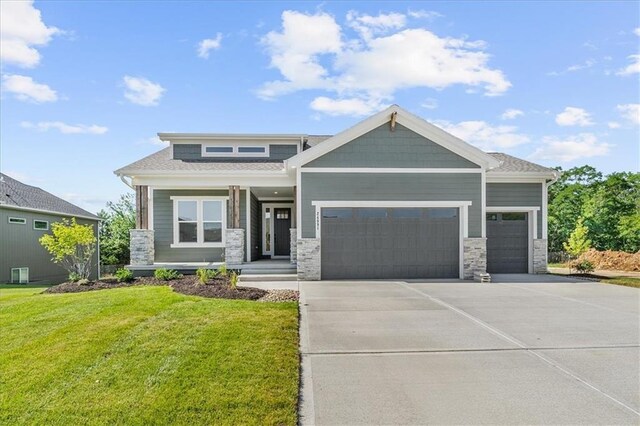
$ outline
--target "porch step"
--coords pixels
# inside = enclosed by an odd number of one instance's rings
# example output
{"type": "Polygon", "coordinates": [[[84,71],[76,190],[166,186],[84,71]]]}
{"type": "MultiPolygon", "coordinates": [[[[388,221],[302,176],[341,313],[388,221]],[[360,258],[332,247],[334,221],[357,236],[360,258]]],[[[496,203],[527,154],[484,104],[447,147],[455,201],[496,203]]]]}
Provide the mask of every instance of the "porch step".
{"type": "Polygon", "coordinates": [[[261,273],[247,274],[243,270],[243,272],[239,277],[239,282],[259,282],[282,281],[297,281],[297,274],[293,273],[261,273]]]}

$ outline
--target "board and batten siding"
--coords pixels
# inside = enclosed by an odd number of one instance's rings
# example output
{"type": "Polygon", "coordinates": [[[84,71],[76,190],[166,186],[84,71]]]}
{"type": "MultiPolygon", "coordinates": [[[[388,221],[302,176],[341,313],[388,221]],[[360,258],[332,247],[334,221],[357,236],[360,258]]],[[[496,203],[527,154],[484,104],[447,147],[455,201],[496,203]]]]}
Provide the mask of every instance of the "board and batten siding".
{"type": "Polygon", "coordinates": [[[401,168],[479,168],[478,165],[407,128],[397,123],[395,129],[391,132],[389,124],[384,124],[306,164],[305,167],[362,167],[401,168]]]}
{"type": "MultiPolygon", "coordinates": [[[[0,208],[0,283],[11,282],[11,268],[29,267],[29,280],[55,284],[66,281],[68,277],[68,272],[60,266],[51,261],[51,256],[38,241],[43,235],[51,233],[51,224],[72,218],[66,216],[4,208],[0,208]],[[34,220],[49,221],[49,230],[34,230],[34,220]],[[25,218],[27,224],[12,224],[8,222],[8,217],[25,218]]],[[[98,252],[97,248],[92,260],[91,279],[96,279],[98,270],[98,252]]],[[[78,218],[77,223],[91,225],[94,229],[94,234],[98,239],[98,230],[97,221],[78,218]]]]}
{"type": "Polygon", "coordinates": [[[487,183],[486,202],[487,207],[511,207],[539,207],[540,209],[537,213],[538,238],[542,238],[542,195],[543,197],[542,183],[487,183]]]}
{"type": "Polygon", "coordinates": [[[251,206],[250,204],[251,224],[251,245],[252,243],[251,252],[251,259],[256,260],[260,258],[261,254],[260,238],[261,218],[260,204],[256,196],[251,192],[250,197],[251,206]]]}
{"type": "MultiPolygon", "coordinates": [[[[217,196],[228,196],[228,190],[172,190],[154,189],[153,196],[153,213],[155,262],[224,262],[224,248],[213,247],[206,247],[172,248],[173,240],[173,200],[169,197],[176,196],[192,196],[196,197],[217,196]]],[[[246,195],[245,190],[240,190],[240,227],[246,231],[246,195]]],[[[231,222],[227,213],[227,225],[231,222]]]]}
{"type": "Polygon", "coordinates": [[[392,201],[471,201],[473,205],[469,206],[469,237],[480,237],[482,213],[481,202],[481,173],[475,173],[417,173],[323,173],[303,172],[301,178],[302,238],[311,238],[315,237],[315,209],[311,202],[316,201],[373,201],[377,200],[392,201]]]}
{"type": "MultiPolygon", "coordinates": [[[[269,144],[269,157],[256,157],[244,156],[222,157],[202,157],[202,144],[173,144],[173,158],[181,160],[194,161],[227,162],[252,162],[257,160],[267,162],[272,162],[283,161],[297,154],[297,144],[269,144]]],[[[263,144],[256,144],[256,146],[263,146],[263,144]]],[[[218,144],[222,146],[223,144],[218,144]]]]}

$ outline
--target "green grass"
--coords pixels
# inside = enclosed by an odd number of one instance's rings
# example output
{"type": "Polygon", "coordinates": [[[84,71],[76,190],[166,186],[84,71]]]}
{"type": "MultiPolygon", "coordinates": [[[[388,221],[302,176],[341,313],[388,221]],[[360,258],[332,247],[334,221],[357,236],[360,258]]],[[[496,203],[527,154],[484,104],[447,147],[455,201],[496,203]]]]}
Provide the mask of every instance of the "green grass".
{"type": "Polygon", "coordinates": [[[568,267],[566,263],[548,263],[548,267],[557,268],[564,268],[568,267]]]}
{"type": "Polygon", "coordinates": [[[615,278],[605,279],[600,282],[611,284],[626,286],[636,288],[640,288],[640,278],[634,277],[613,277],[615,278]]]}
{"type": "Polygon", "coordinates": [[[298,389],[298,315],[296,303],[264,303],[201,298],[174,293],[169,287],[133,287],[73,294],[38,294],[43,288],[0,285],[0,292],[0,424],[191,424],[295,424],[298,389]]]}

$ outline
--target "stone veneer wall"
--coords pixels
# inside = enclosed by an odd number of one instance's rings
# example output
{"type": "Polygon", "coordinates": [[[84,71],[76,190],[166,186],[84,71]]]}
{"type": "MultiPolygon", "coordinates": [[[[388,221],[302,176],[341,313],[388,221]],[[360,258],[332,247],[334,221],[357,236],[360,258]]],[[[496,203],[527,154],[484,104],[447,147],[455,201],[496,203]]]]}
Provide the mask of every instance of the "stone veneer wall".
{"type": "Polygon", "coordinates": [[[297,262],[297,229],[295,228],[291,228],[290,231],[290,260],[291,264],[296,264],[297,262]]]}
{"type": "Polygon", "coordinates": [[[464,279],[474,279],[474,273],[479,272],[483,273],[486,272],[486,238],[464,238],[463,243],[463,271],[464,279]]]}
{"type": "Polygon", "coordinates": [[[152,265],[154,262],[155,253],[154,248],[154,231],[147,229],[130,229],[130,265],[152,265]]]}
{"type": "Polygon", "coordinates": [[[548,272],[547,267],[547,239],[533,239],[533,273],[538,274],[543,274],[548,272]]]}
{"type": "Polygon", "coordinates": [[[231,228],[226,230],[225,257],[225,263],[228,265],[239,265],[243,263],[245,258],[245,229],[237,229],[231,228]]]}
{"type": "Polygon", "coordinates": [[[297,264],[298,280],[321,280],[321,262],[320,239],[316,238],[297,239],[297,264]]]}

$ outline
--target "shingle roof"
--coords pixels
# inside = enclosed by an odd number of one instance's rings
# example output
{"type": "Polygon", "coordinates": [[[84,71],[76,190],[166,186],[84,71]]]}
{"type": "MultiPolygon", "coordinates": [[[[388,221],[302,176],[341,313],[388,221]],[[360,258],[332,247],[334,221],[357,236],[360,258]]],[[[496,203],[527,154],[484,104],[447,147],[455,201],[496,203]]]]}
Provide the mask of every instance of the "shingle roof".
{"type": "Polygon", "coordinates": [[[487,153],[503,163],[498,167],[490,170],[488,173],[497,172],[528,173],[548,173],[553,174],[556,170],[533,163],[527,161],[504,153],[491,152],[487,153]]]}
{"type": "Polygon", "coordinates": [[[204,161],[187,161],[172,159],[171,156],[170,148],[166,148],[139,160],[115,171],[117,175],[133,173],[142,171],[145,172],[184,171],[189,172],[202,172],[211,171],[215,172],[226,171],[280,171],[284,170],[284,162],[268,162],[260,161],[250,162],[246,161],[242,162],[231,162],[227,161],[223,162],[218,161],[214,162],[204,161]]]}
{"type": "Polygon", "coordinates": [[[99,217],[46,191],[40,188],[24,184],[4,174],[0,173],[0,206],[12,206],[58,213],[65,215],[99,219],[99,217]]]}

